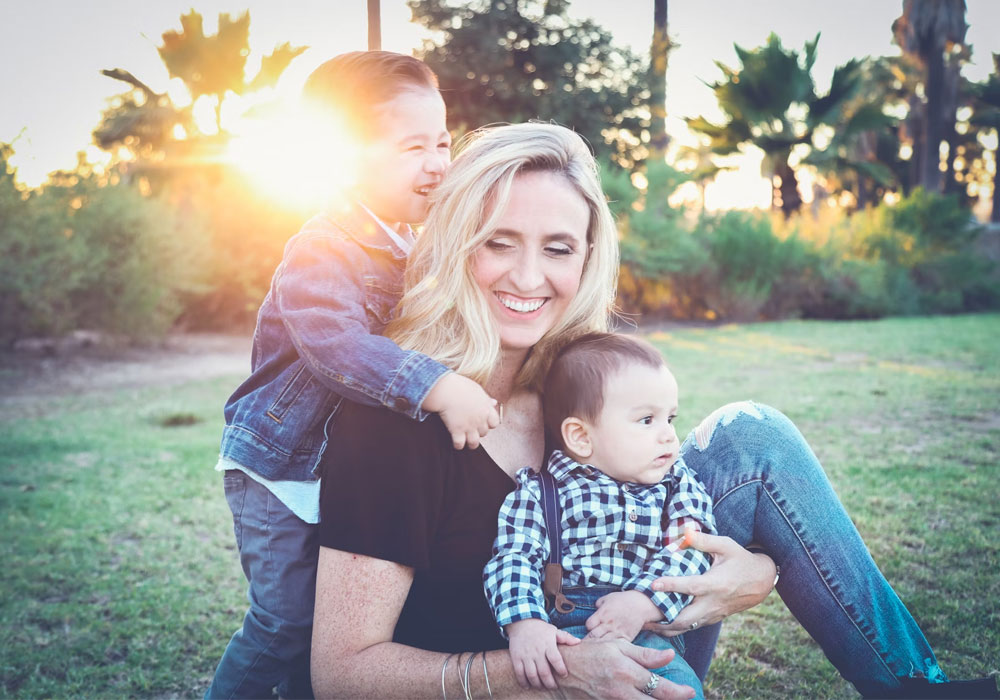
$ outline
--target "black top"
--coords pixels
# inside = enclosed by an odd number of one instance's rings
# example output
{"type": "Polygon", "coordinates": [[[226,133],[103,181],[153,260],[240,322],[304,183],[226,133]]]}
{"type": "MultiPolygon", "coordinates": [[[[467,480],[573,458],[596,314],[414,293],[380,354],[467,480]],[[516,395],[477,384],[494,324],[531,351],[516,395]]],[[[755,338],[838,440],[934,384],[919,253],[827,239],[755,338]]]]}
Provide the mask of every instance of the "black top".
{"type": "Polygon", "coordinates": [[[516,483],[482,450],[454,450],[449,434],[436,414],[421,423],[384,408],[363,406],[344,401],[333,422],[327,451],[322,459],[320,546],[391,561],[415,568],[414,580],[394,633],[394,641],[422,649],[449,652],[507,647],[486,601],[481,572],[491,555],[500,505],[516,483]]]}

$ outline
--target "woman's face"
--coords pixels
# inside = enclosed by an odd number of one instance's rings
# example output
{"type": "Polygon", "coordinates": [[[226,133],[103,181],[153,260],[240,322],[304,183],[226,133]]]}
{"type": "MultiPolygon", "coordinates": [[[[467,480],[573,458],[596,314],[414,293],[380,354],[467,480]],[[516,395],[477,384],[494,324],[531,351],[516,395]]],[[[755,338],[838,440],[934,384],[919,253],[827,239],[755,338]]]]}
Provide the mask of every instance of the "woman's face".
{"type": "Polygon", "coordinates": [[[527,350],[537,343],[562,317],[578,290],[588,252],[587,233],[590,220],[590,210],[584,198],[562,175],[546,172],[531,172],[517,176],[512,185],[510,197],[495,229],[473,257],[473,274],[488,303],[500,330],[501,347],[506,350],[527,350]]]}

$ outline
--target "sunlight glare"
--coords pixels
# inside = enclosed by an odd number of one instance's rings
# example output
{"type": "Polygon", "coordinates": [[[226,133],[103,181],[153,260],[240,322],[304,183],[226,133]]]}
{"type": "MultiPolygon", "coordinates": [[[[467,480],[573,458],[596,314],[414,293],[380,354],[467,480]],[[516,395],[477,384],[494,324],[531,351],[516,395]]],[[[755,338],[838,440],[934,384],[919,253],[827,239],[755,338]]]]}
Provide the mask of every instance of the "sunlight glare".
{"type": "Polygon", "coordinates": [[[348,131],[327,112],[322,115],[302,108],[283,110],[267,116],[241,119],[239,131],[228,146],[228,158],[251,178],[258,188],[275,202],[298,210],[319,207],[335,196],[351,188],[359,149],[347,136],[348,131]]]}

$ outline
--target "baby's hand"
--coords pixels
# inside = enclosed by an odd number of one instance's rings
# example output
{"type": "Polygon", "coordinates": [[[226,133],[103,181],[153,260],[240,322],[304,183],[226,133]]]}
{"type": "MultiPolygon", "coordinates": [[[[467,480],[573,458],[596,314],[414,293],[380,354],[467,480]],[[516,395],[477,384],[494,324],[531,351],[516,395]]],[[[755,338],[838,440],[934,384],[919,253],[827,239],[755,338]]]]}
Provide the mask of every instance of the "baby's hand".
{"type": "Polygon", "coordinates": [[[474,450],[479,446],[480,438],[499,425],[500,421],[496,400],[490,397],[480,385],[474,381],[454,372],[442,376],[432,388],[423,401],[422,408],[426,411],[438,413],[451,435],[455,449],[469,448],[474,450]]]}
{"type": "Polygon", "coordinates": [[[637,636],[645,623],[663,620],[663,615],[649,597],[638,591],[630,590],[611,593],[597,600],[596,604],[597,610],[586,620],[587,639],[596,639],[605,637],[620,638],[630,642],[637,636]]]}
{"type": "Polygon", "coordinates": [[[551,671],[562,677],[566,677],[568,672],[558,649],[557,644],[578,645],[581,640],[549,623],[539,619],[525,619],[507,625],[505,629],[509,638],[509,651],[516,678],[522,688],[528,688],[556,690],[558,685],[551,671]]]}

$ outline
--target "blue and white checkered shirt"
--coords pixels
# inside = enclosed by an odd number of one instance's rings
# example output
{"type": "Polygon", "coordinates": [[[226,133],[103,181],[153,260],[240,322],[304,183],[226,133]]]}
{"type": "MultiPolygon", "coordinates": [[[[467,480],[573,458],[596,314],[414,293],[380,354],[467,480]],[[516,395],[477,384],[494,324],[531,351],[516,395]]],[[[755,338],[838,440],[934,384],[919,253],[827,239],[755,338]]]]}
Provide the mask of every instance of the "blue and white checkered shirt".
{"type": "MultiPolygon", "coordinates": [[[[694,575],[706,572],[712,563],[708,555],[692,548],[677,549],[685,523],[696,521],[703,532],[716,533],[711,499],[694,473],[679,459],[662,482],[651,485],[618,482],[592,466],[579,463],[556,450],[547,466],[556,483],[561,509],[563,586],[609,586],[640,591],[649,596],[670,623],[692,597],[672,592],[654,592],[649,587],[657,577],[694,575]]],[[[542,573],[550,552],[543,511],[540,477],[527,467],[517,473],[518,486],[507,497],[499,513],[499,529],[492,557],[483,571],[485,593],[500,627],[530,617],[549,621],[542,588],[542,573]]]]}

